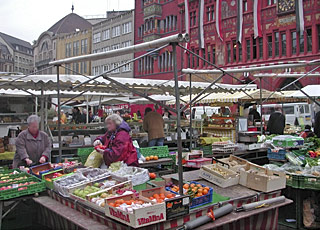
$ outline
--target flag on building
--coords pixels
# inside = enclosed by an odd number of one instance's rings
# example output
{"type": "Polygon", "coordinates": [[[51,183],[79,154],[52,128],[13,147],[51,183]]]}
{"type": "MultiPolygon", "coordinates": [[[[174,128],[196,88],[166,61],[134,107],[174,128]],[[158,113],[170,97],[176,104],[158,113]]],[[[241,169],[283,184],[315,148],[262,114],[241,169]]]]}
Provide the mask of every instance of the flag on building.
{"type": "Polygon", "coordinates": [[[216,22],[216,28],[218,36],[221,40],[222,41],[223,41],[222,32],[221,14],[221,6],[222,0],[217,0],[216,3],[216,14],[215,18],[216,22]]]}
{"type": "Polygon", "coordinates": [[[262,37],[261,19],[261,1],[263,0],[254,0],[254,7],[253,11],[254,23],[254,38],[261,37],[262,37]]]}
{"type": "MultiPolygon", "coordinates": [[[[185,29],[187,34],[190,34],[189,21],[189,0],[184,0],[185,8],[185,29]]],[[[185,47],[187,49],[189,49],[189,42],[186,42],[185,47]]],[[[188,53],[185,49],[185,53],[188,54],[188,53]]],[[[186,58],[187,60],[187,57],[186,58]]]]}
{"type": "Polygon", "coordinates": [[[303,5],[303,0],[296,0],[296,27],[297,33],[300,33],[300,35],[303,35],[304,31],[304,22],[303,5]]]}
{"type": "Polygon", "coordinates": [[[242,36],[243,20],[243,0],[237,0],[237,42],[241,43],[242,41],[242,36]]]}
{"type": "Polygon", "coordinates": [[[199,45],[201,49],[204,49],[205,48],[204,39],[204,0],[200,0],[199,11],[199,45]]]}

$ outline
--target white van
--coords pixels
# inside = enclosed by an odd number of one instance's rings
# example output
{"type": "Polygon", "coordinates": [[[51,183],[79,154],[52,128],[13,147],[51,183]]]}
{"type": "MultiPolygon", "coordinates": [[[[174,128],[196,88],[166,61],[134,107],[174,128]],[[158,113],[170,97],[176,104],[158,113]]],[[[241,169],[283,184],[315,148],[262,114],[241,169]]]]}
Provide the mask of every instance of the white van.
{"type": "MultiPolygon", "coordinates": [[[[196,107],[192,107],[192,112],[195,108],[195,115],[194,119],[201,119],[203,114],[204,114],[204,111],[208,117],[210,117],[214,114],[218,114],[219,112],[220,107],[203,106],[194,106],[196,107]]],[[[227,111],[228,109],[230,114],[231,114],[229,107],[225,107],[227,111]]]]}
{"type": "MultiPolygon", "coordinates": [[[[269,104],[263,105],[262,117],[267,121],[268,121],[271,114],[274,111],[276,106],[283,106],[283,112],[286,118],[286,124],[294,125],[297,118],[298,121],[303,120],[304,125],[312,125],[311,112],[311,105],[307,103],[286,103],[284,104],[269,104]]],[[[259,105],[257,109],[259,113],[260,111],[260,107],[259,105]]]]}

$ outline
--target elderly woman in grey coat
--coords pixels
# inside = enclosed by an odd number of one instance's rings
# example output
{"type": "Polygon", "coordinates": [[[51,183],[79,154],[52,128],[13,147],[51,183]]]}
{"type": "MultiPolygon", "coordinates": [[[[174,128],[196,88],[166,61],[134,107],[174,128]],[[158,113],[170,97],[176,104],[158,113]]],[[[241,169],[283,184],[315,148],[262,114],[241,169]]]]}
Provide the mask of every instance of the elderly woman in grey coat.
{"type": "Polygon", "coordinates": [[[27,120],[28,125],[28,129],[21,132],[18,136],[16,142],[16,150],[13,162],[13,168],[16,168],[20,166],[28,166],[34,163],[44,163],[50,159],[51,149],[51,143],[48,136],[45,132],[39,130],[39,126],[40,118],[36,115],[30,115],[27,120]]]}

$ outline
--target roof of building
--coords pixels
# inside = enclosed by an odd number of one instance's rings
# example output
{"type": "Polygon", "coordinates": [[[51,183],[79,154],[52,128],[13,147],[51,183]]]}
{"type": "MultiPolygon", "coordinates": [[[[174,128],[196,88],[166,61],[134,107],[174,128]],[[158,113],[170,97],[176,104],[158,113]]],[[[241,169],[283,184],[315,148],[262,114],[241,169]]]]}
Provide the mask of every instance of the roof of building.
{"type": "Polygon", "coordinates": [[[16,50],[16,47],[17,45],[23,47],[30,49],[32,49],[32,45],[28,42],[15,37],[9,35],[4,33],[0,32],[0,35],[6,43],[10,46],[11,46],[12,49],[16,50]]]}
{"type": "Polygon", "coordinates": [[[2,54],[10,54],[9,50],[7,46],[7,45],[4,44],[0,42],[0,49],[2,54]]]}
{"type": "Polygon", "coordinates": [[[58,34],[65,33],[75,32],[76,29],[83,30],[91,28],[91,22],[90,24],[87,20],[80,16],[74,13],[70,13],[61,19],[57,22],[51,27],[47,30],[53,32],[54,34],[58,34]]]}

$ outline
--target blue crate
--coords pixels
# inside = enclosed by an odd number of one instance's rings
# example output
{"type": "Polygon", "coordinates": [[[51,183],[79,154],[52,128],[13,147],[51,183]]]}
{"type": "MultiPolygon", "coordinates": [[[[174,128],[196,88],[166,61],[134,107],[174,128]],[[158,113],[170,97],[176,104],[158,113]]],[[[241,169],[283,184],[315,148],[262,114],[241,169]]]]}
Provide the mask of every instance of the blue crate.
{"type": "Polygon", "coordinates": [[[285,149],[281,149],[277,152],[274,152],[269,148],[267,152],[267,155],[268,159],[281,160],[285,160],[286,158],[285,156],[287,152],[286,151],[285,149]]]}
{"type": "MultiPolygon", "coordinates": [[[[200,197],[196,197],[191,199],[190,208],[193,208],[204,205],[205,204],[211,203],[212,201],[213,192],[213,188],[209,187],[209,193],[200,197]]],[[[192,181],[188,183],[191,184],[200,184],[205,187],[208,187],[208,186],[202,184],[194,181],[192,181]]],[[[166,187],[166,190],[172,192],[170,193],[179,194],[179,193],[173,191],[168,187],[166,187]]]]}

